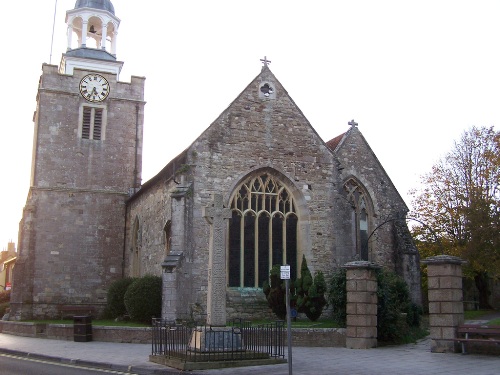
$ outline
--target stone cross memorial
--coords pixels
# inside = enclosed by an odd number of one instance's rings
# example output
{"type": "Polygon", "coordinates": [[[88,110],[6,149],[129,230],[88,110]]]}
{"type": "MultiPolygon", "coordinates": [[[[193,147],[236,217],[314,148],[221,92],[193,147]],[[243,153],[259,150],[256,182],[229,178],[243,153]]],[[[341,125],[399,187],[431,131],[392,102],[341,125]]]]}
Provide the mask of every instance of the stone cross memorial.
{"type": "Polygon", "coordinates": [[[222,327],[226,325],[226,262],[225,239],[226,228],[224,220],[232,218],[231,209],[223,207],[223,198],[221,194],[213,194],[213,205],[202,208],[202,215],[211,226],[209,252],[208,275],[207,315],[207,324],[209,325],[222,327]]]}

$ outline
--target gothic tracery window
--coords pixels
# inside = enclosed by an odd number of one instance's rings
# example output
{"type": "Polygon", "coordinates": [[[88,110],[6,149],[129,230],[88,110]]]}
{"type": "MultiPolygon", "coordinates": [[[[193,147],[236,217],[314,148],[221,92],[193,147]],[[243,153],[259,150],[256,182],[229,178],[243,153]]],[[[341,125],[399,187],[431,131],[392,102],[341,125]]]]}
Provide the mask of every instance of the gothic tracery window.
{"type": "Polygon", "coordinates": [[[171,244],[171,228],[172,224],[171,220],[168,220],[165,225],[163,230],[164,234],[165,252],[165,257],[169,255],[170,254],[171,244]]]}
{"type": "Polygon", "coordinates": [[[369,260],[369,250],[368,241],[370,222],[372,215],[371,201],[365,189],[355,180],[351,178],[344,185],[344,189],[348,200],[351,204],[353,210],[351,215],[352,231],[352,241],[356,248],[357,254],[360,260],[369,260]]]}
{"type": "Polygon", "coordinates": [[[141,241],[141,234],[139,220],[136,216],[133,227],[132,234],[132,277],[140,277],[140,263],[141,241]]]}
{"type": "Polygon", "coordinates": [[[292,280],[297,276],[297,226],[298,220],[294,200],[291,194],[282,183],[270,174],[264,173],[250,178],[239,187],[231,202],[232,216],[229,226],[229,245],[228,264],[229,286],[236,287],[262,287],[263,282],[269,280],[269,272],[273,265],[290,264],[292,280]]]}

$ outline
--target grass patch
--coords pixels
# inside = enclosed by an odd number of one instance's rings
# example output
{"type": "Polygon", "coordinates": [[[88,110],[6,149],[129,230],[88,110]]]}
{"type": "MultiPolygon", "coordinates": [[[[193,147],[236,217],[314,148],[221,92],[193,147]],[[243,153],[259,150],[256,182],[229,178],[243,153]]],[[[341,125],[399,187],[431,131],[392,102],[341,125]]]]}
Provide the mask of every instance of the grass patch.
{"type": "Polygon", "coordinates": [[[496,318],[498,319],[494,319],[488,322],[488,325],[500,325],[500,318],[496,318]]]}
{"type": "Polygon", "coordinates": [[[474,320],[479,319],[483,316],[489,315],[495,312],[493,311],[495,310],[467,310],[465,311],[464,312],[464,316],[465,320],[474,320]]]}
{"type": "MultiPolygon", "coordinates": [[[[319,320],[314,322],[309,320],[291,320],[291,328],[346,328],[342,327],[332,320],[325,319],[323,320],[319,320]]],[[[266,320],[251,320],[252,325],[267,324],[272,323],[272,321],[266,320]]],[[[286,326],[286,320],[285,323],[286,326]]]]}
{"type": "Polygon", "coordinates": [[[421,327],[411,327],[410,326],[408,335],[404,336],[402,340],[402,344],[415,343],[419,340],[423,339],[429,335],[429,330],[425,328],[421,327]]]}
{"type": "Polygon", "coordinates": [[[425,328],[421,327],[409,327],[408,333],[400,338],[397,342],[389,341],[384,341],[378,340],[378,344],[379,346],[402,345],[406,344],[415,343],[420,340],[426,338],[429,334],[429,330],[425,328]]]}

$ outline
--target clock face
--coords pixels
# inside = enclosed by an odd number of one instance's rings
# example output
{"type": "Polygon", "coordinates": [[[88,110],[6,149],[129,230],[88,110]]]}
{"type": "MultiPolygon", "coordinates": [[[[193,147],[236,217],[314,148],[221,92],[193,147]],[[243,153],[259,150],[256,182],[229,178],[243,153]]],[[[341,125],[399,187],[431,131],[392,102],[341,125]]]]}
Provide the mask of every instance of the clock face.
{"type": "Polygon", "coordinates": [[[80,92],[83,97],[88,101],[93,102],[100,102],[105,100],[109,94],[110,90],[108,81],[102,75],[93,73],[88,75],[84,76],[80,82],[80,92]]]}

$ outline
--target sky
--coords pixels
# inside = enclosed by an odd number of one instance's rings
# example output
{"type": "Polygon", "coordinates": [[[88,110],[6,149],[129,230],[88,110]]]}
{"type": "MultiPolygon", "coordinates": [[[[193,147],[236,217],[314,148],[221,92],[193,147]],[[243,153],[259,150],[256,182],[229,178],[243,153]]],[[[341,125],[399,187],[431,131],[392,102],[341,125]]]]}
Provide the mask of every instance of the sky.
{"type": "MultiPolygon", "coordinates": [[[[129,82],[132,75],[146,77],[143,164],[143,183],[157,174],[164,165],[190,145],[228,106],[260,72],[264,56],[271,61],[269,67],[325,142],[349,129],[348,122],[353,119],[410,209],[411,205],[410,189],[418,189],[421,176],[431,171],[431,167],[450,150],[464,132],[474,126],[497,126],[500,122],[500,1],[496,0],[358,0],[344,1],[332,0],[223,0],[143,1],[112,0],[116,15],[120,20],[117,43],[117,59],[125,63],[119,80],[129,82]]],[[[17,244],[19,223],[29,190],[33,135],[33,115],[36,104],[37,86],[43,62],[58,65],[66,47],[65,11],[75,8],[75,0],[27,0],[2,3],[4,42],[0,64],[1,71],[0,100],[5,131],[1,140],[2,210],[0,228],[0,249],[4,249],[11,240],[17,244]]]]}

